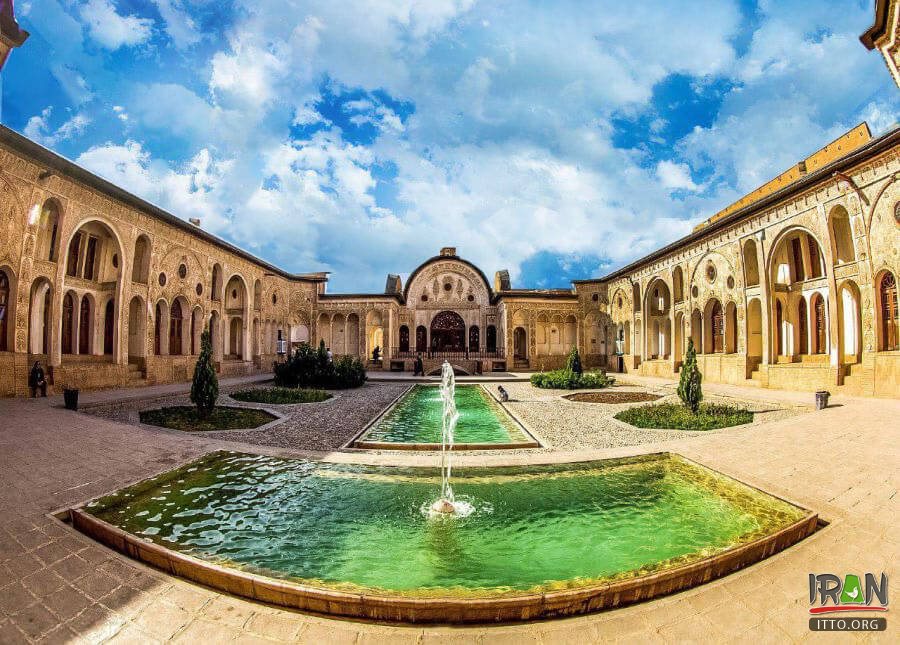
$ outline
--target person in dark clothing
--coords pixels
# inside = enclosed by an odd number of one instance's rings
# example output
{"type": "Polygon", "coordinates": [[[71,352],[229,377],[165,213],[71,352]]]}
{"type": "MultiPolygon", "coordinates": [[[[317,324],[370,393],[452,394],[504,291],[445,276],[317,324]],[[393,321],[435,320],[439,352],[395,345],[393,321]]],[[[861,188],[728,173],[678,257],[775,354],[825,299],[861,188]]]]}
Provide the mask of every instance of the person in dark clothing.
{"type": "Polygon", "coordinates": [[[376,346],[373,351],[372,354],[372,360],[376,362],[379,361],[380,355],[380,346],[376,346]]]}
{"type": "Polygon", "coordinates": [[[424,367],[422,358],[420,353],[418,354],[415,360],[414,365],[414,376],[420,375],[424,377],[424,367]]]}
{"type": "Polygon", "coordinates": [[[32,398],[36,397],[37,391],[40,388],[42,397],[47,397],[47,383],[45,377],[44,371],[40,365],[40,361],[36,361],[31,370],[29,376],[29,385],[32,398]]]}

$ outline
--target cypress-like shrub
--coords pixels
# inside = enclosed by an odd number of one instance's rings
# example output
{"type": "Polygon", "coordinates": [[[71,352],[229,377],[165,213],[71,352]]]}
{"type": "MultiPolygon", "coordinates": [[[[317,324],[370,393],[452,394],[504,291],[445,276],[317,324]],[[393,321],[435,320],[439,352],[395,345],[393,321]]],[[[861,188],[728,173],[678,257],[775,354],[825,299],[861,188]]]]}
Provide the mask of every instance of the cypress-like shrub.
{"type": "Polygon", "coordinates": [[[679,397],[686,407],[690,409],[692,413],[696,414],[700,408],[700,404],[703,398],[702,389],[702,376],[697,364],[696,353],[692,339],[689,339],[685,362],[681,367],[679,384],[677,391],[679,397]]]}
{"type": "Polygon", "coordinates": [[[219,394],[218,380],[212,360],[212,352],[210,332],[207,328],[201,335],[201,350],[196,363],[191,387],[190,400],[196,405],[198,416],[205,419],[214,408],[219,394]]]}

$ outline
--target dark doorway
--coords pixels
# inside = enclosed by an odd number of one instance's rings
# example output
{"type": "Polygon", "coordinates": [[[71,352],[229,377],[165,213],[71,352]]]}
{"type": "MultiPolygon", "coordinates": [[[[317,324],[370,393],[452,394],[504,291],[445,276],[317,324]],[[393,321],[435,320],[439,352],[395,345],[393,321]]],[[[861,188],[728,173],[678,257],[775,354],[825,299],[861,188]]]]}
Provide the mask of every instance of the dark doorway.
{"type": "Polygon", "coordinates": [[[497,352],[497,340],[496,327],[493,325],[489,325],[486,329],[486,351],[491,352],[497,352]]]}
{"type": "Polygon", "coordinates": [[[480,349],[480,331],[478,326],[472,325],[469,330],[469,352],[478,352],[480,349]]]}
{"type": "Polygon", "coordinates": [[[416,352],[427,352],[427,331],[426,327],[420,325],[416,329],[416,352]]]}
{"type": "Polygon", "coordinates": [[[103,353],[106,355],[113,355],[114,319],[114,300],[109,300],[106,305],[104,315],[104,349],[103,353]]]}
{"type": "Polygon", "coordinates": [[[91,304],[87,297],[83,297],[80,305],[79,328],[79,347],[78,352],[85,355],[90,353],[91,316],[91,304]]]}
{"type": "Polygon", "coordinates": [[[409,332],[409,328],[405,325],[401,325],[399,332],[399,352],[409,352],[410,337],[409,332]]]}
{"type": "Polygon", "coordinates": [[[514,331],[514,358],[523,360],[527,358],[527,337],[525,329],[522,327],[516,327],[514,331]]]}

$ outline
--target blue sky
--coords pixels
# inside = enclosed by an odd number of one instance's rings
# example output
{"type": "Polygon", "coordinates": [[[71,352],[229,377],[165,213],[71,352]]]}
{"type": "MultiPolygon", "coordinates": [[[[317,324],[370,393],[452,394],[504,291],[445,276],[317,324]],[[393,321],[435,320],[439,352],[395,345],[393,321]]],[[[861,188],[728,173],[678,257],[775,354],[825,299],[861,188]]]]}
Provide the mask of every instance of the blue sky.
{"type": "Polygon", "coordinates": [[[183,218],[198,217],[209,230],[291,271],[332,270],[331,291],[381,291],[387,272],[405,274],[444,245],[452,245],[489,274],[507,267],[516,287],[567,287],[569,280],[601,275],[688,232],[698,222],[865,119],[877,135],[893,125],[898,115],[898,95],[880,57],[857,41],[873,19],[872,0],[810,3],[789,0],[680,2],[479,2],[475,0],[16,0],[19,23],[33,35],[11,58],[3,74],[3,123],[183,218]]]}

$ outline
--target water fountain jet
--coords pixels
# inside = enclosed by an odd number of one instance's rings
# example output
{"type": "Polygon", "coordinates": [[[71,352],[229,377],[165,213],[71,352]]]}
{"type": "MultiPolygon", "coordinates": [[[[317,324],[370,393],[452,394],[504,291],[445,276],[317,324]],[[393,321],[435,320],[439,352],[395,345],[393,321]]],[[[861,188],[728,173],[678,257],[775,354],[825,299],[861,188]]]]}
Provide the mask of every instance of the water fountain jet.
{"type": "Polygon", "coordinates": [[[455,377],[453,367],[445,360],[442,366],[442,378],[440,388],[442,403],[441,454],[441,489],[440,498],[431,505],[428,512],[433,515],[456,515],[468,505],[458,504],[455,500],[450,481],[452,465],[452,452],[455,428],[459,417],[455,401],[455,377]]]}

